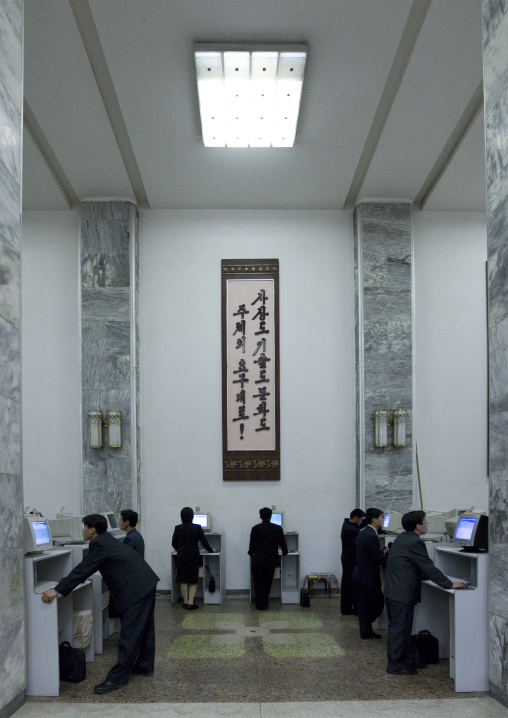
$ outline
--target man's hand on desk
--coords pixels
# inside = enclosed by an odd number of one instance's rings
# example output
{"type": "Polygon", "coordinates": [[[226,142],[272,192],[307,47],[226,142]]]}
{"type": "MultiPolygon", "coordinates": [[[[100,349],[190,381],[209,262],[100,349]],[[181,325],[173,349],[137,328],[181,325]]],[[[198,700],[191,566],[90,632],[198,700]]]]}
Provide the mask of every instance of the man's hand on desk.
{"type": "Polygon", "coordinates": [[[57,595],[58,597],[58,592],[53,589],[48,589],[41,594],[42,601],[46,603],[50,604],[57,595]]]}
{"type": "Polygon", "coordinates": [[[466,583],[462,581],[454,581],[452,585],[452,589],[467,589],[468,587],[466,583]]]}

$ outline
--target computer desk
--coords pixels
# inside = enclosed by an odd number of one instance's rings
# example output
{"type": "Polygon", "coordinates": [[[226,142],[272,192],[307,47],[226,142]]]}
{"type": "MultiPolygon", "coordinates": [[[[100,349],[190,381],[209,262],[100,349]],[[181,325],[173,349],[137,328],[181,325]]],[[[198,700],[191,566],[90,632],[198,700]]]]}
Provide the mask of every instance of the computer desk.
{"type": "Polygon", "coordinates": [[[413,633],[417,633],[421,630],[428,630],[438,638],[440,658],[449,658],[450,677],[454,679],[456,692],[489,691],[488,666],[488,605],[487,600],[488,572],[488,553],[466,553],[449,544],[441,546],[436,546],[434,564],[452,580],[466,580],[472,584],[471,589],[445,589],[430,581],[423,581],[421,603],[416,605],[413,626],[413,633]]]}

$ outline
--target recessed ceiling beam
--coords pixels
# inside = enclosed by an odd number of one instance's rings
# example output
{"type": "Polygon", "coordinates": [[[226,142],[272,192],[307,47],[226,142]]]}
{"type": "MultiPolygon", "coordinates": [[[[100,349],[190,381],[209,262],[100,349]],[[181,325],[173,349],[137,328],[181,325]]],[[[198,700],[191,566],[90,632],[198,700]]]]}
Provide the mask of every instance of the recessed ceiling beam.
{"type": "Polygon", "coordinates": [[[88,0],[69,0],[86,52],[114,134],[137,202],[140,207],[149,208],[149,203],[140,172],[120,106],[99,37],[88,0]]]}
{"type": "Polygon", "coordinates": [[[356,204],[375,152],[407,68],[432,0],[414,0],[381,97],[361,155],[344,205],[344,209],[353,209],[356,204]]]}
{"type": "Polygon", "coordinates": [[[415,209],[423,209],[428,200],[469,131],[483,106],[483,82],[480,82],[472,97],[431,170],[414,200],[413,205],[415,209]]]}
{"type": "Polygon", "coordinates": [[[59,189],[62,193],[70,209],[80,202],[71,184],[57,158],[48,140],[39,124],[26,100],[24,100],[23,111],[23,119],[25,127],[44,160],[59,189]]]}

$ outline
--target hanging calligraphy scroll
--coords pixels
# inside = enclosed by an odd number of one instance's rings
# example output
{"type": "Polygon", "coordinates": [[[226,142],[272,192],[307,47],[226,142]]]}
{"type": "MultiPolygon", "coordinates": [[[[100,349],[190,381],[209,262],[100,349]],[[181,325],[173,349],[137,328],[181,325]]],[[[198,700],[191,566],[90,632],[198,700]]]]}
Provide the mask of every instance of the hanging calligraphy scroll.
{"type": "Polygon", "coordinates": [[[259,260],[237,260],[221,261],[222,285],[223,448],[223,479],[230,481],[280,480],[279,339],[278,292],[279,265],[277,259],[259,260]]]}

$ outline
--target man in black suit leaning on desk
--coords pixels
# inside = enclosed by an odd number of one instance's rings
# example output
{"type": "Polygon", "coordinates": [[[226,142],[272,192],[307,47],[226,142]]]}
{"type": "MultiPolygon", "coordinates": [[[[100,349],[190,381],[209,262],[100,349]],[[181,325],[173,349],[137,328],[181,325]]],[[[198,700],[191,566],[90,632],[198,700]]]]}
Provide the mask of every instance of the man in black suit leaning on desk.
{"type": "Polygon", "coordinates": [[[94,687],[95,694],[106,694],[127,684],[131,673],[146,675],[152,675],[154,670],[155,642],[154,617],[156,586],[159,578],[137,552],[107,533],[107,521],[103,515],[93,514],[83,518],[83,539],[89,542],[89,551],[83,560],[63,579],[52,589],[46,591],[41,595],[43,602],[50,603],[60,594],[66,596],[77,586],[98,570],[101,573],[109,589],[119,614],[121,625],[117,663],[109,672],[104,682],[94,687]]]}
{"type": "Polygon", "coordinates": [[[428,555],[426,547],[420,537],[427,533],[428,525],[425,512],[420,510],[407,513],[402,517],[402,527],[406,531],[395,538],[388,557],[385,578],[384,591],[389,622],[387,648],[388,663],[387,672],[398,675],[412,675],[417,673],[417,669],[408,664],[414,608],[421,598],[421,578],[432,581],[445,589],[463,589],[467,587],[463,581],[452,582],[434,564],[428,555]]]}

